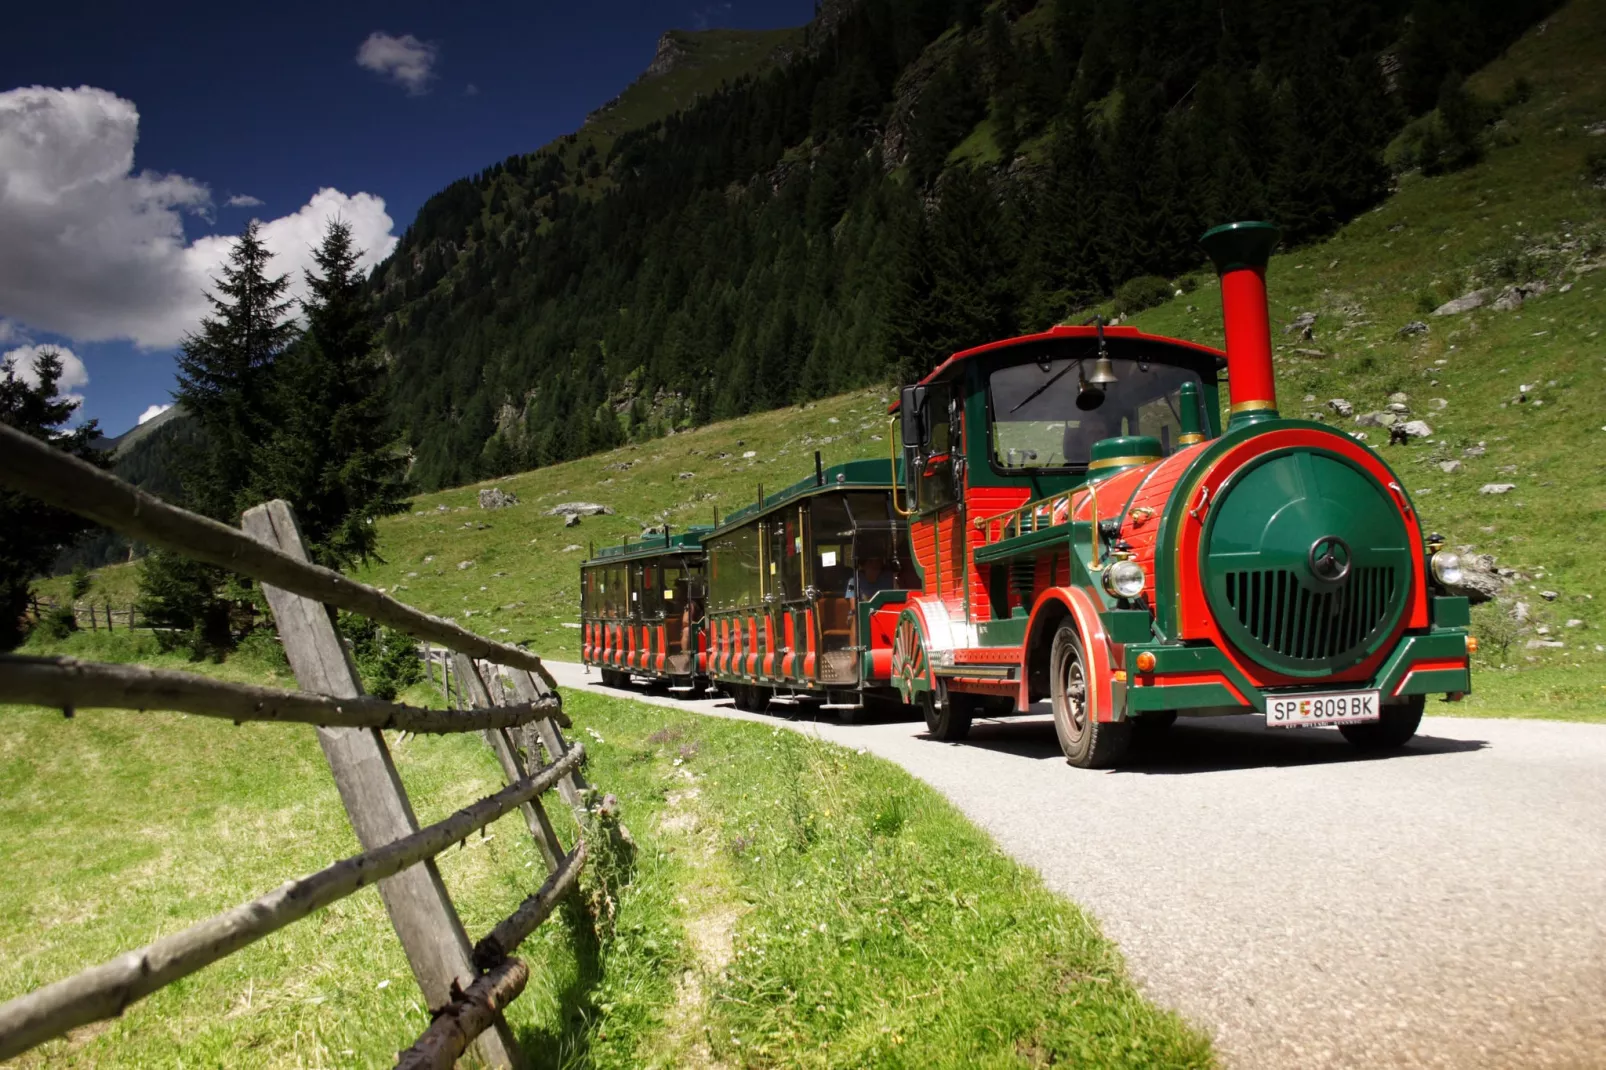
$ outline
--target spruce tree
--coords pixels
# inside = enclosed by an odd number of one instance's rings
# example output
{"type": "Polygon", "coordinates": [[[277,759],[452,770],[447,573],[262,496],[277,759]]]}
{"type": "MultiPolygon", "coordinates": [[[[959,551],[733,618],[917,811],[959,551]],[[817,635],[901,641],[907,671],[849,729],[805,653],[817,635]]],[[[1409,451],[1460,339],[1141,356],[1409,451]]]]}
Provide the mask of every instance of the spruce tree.
{"type": "MultiPolygon", "coordinates": [[[[27,607],[31,580],[43,575],[60,553],[95,528],[91,522],[18,493],[0,489],[0,650],[12,650],[23,638],[23,615],[27,607]]],[[[58,393],[63,364],[58,352],[42,348],[34,358],[36,384],[23,377],[9,360],[0,369],[0,422],[100,467],[109,465],[110,456],[90,445],[98,436],[98,422],[90,419],[71,431],[64,428],[79,403],[58,393]]]]}
{"type": "MultiPolygon", "coordinates": [[[[262,491],[273,430],[272,388],[274,365],[297,334],[285,295],[287,277],[268,275],[269,254],[254,219],[235,241],[214,292],[207,295],[214,313],[182,342],[175,399],[186,408],[200,429],[200,443],[181,459],[182,505],[231,525],[262,491]]],[[[170,645],[188,645],[194,657],[219,654],[231,644],[229,603],[223,592],[232,579],[226,571],[175,553],[156,550],[141,562],[138,610],[170,645]]]]}
{"type": "MultiPolygon", "coordinates": [[[[373,520],[405,510],[405,459],[386,426],[387,372],[377,344],[377,322],[366,295],[349,224],[337,219],[330,221],[315,256],[316,270],[305,273],[309,296],[303,303],[307,327],[277,366],[275,400],[278,427],[256,488],[259,497],[283,497],[293,505],[312,559],[338,569],[374,556],[376,541],[373,520]]],[[[506,442],[496,435],[503,453],[491,459],[486,474],[499,476],[512,468],[506,442]]]]}
{"type": "Polygon", "coordinates": [[[271,387],[274,363],[296,336],[297,329],[289,314],[290,302],[285,296],[288,277],[268,275],[269,252],[261,239],[258,223],[253,220],[235,241],[214,292],[207,295],[215,314],[202,322],[200,332],[188,335],[181,344],[176,400],[192,414],[204,432],[204,447],[185,465],[186,506],[229,523],[249,504],[248,495],[258,481],[264,449],[272,437],[271,387]]]}

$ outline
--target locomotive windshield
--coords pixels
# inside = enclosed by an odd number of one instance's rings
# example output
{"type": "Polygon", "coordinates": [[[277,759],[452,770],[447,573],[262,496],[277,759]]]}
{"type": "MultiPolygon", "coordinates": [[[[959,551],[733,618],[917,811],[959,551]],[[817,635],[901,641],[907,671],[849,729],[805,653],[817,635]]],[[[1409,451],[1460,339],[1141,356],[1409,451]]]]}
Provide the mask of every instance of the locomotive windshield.
{"type": "MultiPolygon", "coordinates": [[[[1118,358],[1110,360],[1118,380],[1099,388],[1082,388],[1082,378],[1093,370],[1092,357],[1081,359],[1064,358],[1020,364],[998,369],[989,376],[993,460],[998,467],[1011,470],[1078,467],[1087,466],[1094,442],[1117,435],[1149,435],[1160,439],[1164,454],[1170,454],[1180,433],[1180,388],[1185,381],[1200,382],[1196,372],[1173,365],[1118,358]]],[[[1208,426],[1201,400],[1198,426],[1208,426]]]]}

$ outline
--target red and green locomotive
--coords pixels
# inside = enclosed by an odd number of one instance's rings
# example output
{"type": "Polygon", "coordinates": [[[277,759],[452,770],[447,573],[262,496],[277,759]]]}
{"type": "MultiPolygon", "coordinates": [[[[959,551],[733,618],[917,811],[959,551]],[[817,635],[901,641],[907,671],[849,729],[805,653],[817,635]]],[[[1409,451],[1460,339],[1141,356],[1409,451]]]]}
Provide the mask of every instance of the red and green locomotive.
{"type": "MultiPolygon", "coordinates": [[[[709,580],[700,667],[745,708],[761,709],[775,691],[917,705],[936,739],[963,739],[976,716],[1002,716],[1048,699],[1062,747],[1071,764],[1092,768],[1116,762],[1134,735],[1188,716],[1258,713],[1273,727],[1334,724],[1360,748],[1399,747],[1416,732],[1429,693],[1460,699],[1470,688],[1467,599],[1453,595],[1460,564],[1422,525],[1409,496],[1382,456],[1323,423],[1281,417],[1276,408],[1264,271],[1279,233],[1268,223],[1216,227],[1201,240],[1221,275],[1227,352],[1126,327],[1065,326],[956,353],[899,397],[902,461],[859,462],[825,471],[736,515],[703,536],[709,580]],[[1221,372],[1229,390],[1227,425],[1220,427],[1221,372]]],[[[587,645],[606,660],[611,647],[587,645]]]]}
{"type": "Polygon", "coordinates": [[[979,713],[1050,699],[1061,746],[1072,764],[1096,768],[1117,760],[1135,732],[1168,724],[1178,716],[1261,712],[1270,727],[1336,723],[1351,742],[1366,749],[1399,746],[1415,734],[1428,693],[1460,698],[1469,688],[1468,601],[1450,594],[1460,563],[1425,532],[1407,491],[1382,457],[1349,435],[1321,423],[1281,417],[1276,404],[1264,272],[1279,232],[1269,223],[1243,223],[1214,228],[1201,240],[1221,276],[1227,352],[1126,328],[1062,327],[957,353],[901,396],[913,544],[923,586],[898,611],[891,667],[904,700],[921,705],[934,736],[957,740],[979,713]],[[1219,427],[1218,372],[1225,370],[1229,394],[1227,427],[1219,427]]]}

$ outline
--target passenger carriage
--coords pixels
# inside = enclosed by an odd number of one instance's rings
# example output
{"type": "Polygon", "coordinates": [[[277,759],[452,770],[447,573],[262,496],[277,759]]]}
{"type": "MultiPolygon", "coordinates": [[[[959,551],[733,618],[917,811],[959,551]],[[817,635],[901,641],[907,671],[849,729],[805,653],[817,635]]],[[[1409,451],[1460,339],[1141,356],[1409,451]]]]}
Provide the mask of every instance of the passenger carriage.
{"type": "Polygon", "coordinates": [[[890,676],[892,617],[886,613],[902,603],[916,583],[905,523],[895,505],[897,466],[890,460],[857,461],[825,468],[816,456],[816,474],[733,513],[705,537],[709,592],[708,673],[742,710],[762,711],[777,692],[812,700],[874,705],[898,701],[890,676]]]}
{"type": "Polygon", "coordinates": [[[705,563],[701,539],[711,529],[703,526],[601,549],[581,565],[582,661],[600,669],[604,685],[625,686],[636,676],[664,686],[688,688],[699,694],[706,684],[706,649],[702,626],[706,603],[705,563]]]}

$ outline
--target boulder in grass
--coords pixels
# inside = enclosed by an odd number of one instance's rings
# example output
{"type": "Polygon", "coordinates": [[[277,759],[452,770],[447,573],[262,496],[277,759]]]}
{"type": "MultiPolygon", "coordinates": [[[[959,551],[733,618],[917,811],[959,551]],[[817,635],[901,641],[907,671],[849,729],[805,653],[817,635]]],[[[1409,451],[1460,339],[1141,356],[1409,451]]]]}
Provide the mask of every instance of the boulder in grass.
{"type": "Polygon", "coordinates": [[[614,510],[604,505],[591,502],[576,501],[557,504],[547,510],[547,515],[556,516],[613,515],[614,510]]]}
{"type": "Polygon", "coordinates": [[[494,487],[480,490],[478,494],[478,504],[481,509],[500,509],[518,505],[520,500],[515,495],[494,487]]]}
{"type": "Polygon", "coordinates": [[[1354,414],[1354,408],[1351,402],[1342,398],[1335,398],[1327,401],[1327,407],[1337,415],[1341,417],[1348,418],[1354,414]]]}
{"type": "Polygon", "coordinates": [[[1394,413],[1380,411],[1360,414],[1354,418],[1356,424],[1363,426],[1382,427],[1391,427],[1398,421],[1394,413]]]}
{"type": "Polygon", "coordinates": [[[1516,488],[1516,484],[1510,483],[1490,483],[1484,485],[1479,488],[1479,493],[1485,495],[1502,495],[1508,493],[1516,488]]]}
{"type": "Polygon", "coordinates": [[[1480,288],[1443,304],[1434,310],[1432,314],[1436,316],[1452,315],[1471,311],[1486,304],[1495,292],[1492,288],[1480,288]]]}
{"type": "Polygon", "coordinates": [[[1433,430],[1425,421],[1413,420],[1402,424],[1400,428],[1403,435],[1412,438],[1424,438],[1429,437],[1433,434],[1433,430]]]}
{"type": "Polygon", "coordinates": [[[564,514],[564,527],[571,527],[578,526],[581,521],[581,513],[568,513],[564,514]]]}

